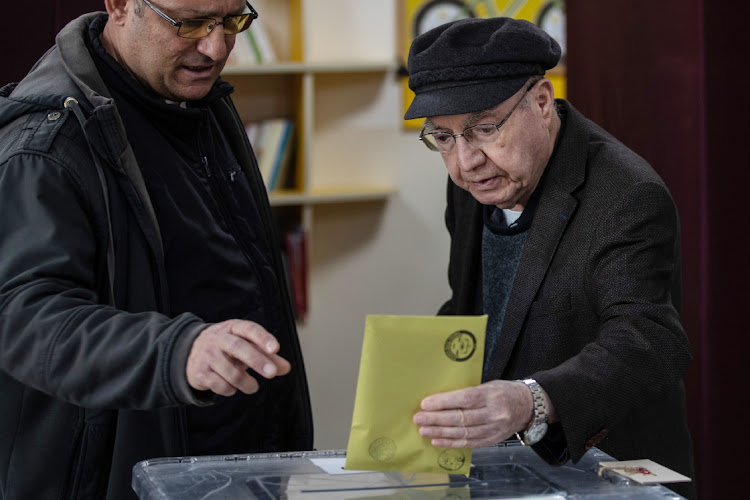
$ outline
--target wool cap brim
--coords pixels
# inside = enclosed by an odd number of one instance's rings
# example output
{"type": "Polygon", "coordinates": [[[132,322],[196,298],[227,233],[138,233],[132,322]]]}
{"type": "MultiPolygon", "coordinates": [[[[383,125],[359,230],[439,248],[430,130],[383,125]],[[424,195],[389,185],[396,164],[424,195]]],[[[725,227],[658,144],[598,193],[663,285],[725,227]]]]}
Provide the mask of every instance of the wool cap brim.
{"type": "Polygon", "coordinates": [[[530,75],[526,75],[521,77],[504,80],[480,81],[467,82],[451,87],[436,88],[432,90],[424,90],[415,96],[405,115],[405,119],[452,115],[470,113],[489,109],[503,102],[516,94],[528,80],[530,75]]]}
{"type": "Polygon", "coordinates": [[[415,97],[405,114],[405,119],[470,113],[489,109],[503,102],[515,94],[531,76],[542,75],[558,63],[561,53],[560,46],[551,36],[528,21],[505,18],[468,18],[438,26],[415,38],[411,46],[408,61],[409,75],[409,87],[415,92],[415,97]]]}

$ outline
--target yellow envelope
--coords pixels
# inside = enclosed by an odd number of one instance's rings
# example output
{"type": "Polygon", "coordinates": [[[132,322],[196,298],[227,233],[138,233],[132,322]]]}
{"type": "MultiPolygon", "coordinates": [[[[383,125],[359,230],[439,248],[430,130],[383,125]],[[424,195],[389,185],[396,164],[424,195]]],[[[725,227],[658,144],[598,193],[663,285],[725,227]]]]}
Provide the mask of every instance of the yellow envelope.
{"type": "Polygon", "coordinates": [[[366,321],[352,424],[348,444],[345,469],[443,473],[468,475],[471,462],[471,449],[448,449],[431,446],[430,439],[420,436],[412,418],[420,409],[420,400],[429,395],[481,384],[487,316],[394,316],[368,315],[366,321]]]}

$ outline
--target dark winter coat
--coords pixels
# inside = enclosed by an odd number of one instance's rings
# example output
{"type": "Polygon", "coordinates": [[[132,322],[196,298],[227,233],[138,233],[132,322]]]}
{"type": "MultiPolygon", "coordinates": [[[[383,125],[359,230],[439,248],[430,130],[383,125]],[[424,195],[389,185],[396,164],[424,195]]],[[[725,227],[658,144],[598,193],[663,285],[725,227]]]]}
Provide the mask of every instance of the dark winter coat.
{"type": "MultiPolygon", "coordinates": [[[[57,42],[17,87],[4,89],[0,98],[0,370],[0,498],[132,498],[131,469],[138,460],[186,454],[186,405],[210,405],[212,396],[190,389],[183,370],[193,339],[208,325],[192,313],[171,315],[159,227],[137,163],[115,105],[100,78],[83,41],[94,15],[86,15],[70,23],[57,37],[57,42]]],[[[262,413],[252,420],[257,449],[236,452],[307,450],[312,448],[312,423],[307,383],[291,305],[283,300],[283,325],[276,335],[282,347],[280,354],[291,362],[294,370],[260,392],[262,413]]],[[[227,96],[211,106],[252,189],[273,253],[273,263],[283,297],[288,297],[266,192],[250,145],[231,100],[227,96]]]]}

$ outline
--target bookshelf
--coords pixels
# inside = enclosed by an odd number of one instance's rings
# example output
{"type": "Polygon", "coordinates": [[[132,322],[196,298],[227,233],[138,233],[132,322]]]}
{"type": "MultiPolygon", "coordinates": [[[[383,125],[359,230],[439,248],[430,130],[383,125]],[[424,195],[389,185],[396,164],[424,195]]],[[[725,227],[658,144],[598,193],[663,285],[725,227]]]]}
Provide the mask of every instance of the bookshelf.
{"type": "MultiPolygon", "coordinates": [[[[321,183],[319,174],[336,162],[336,157],[321,156],[316,147],[317,132],[329,125],[318,107],[327,84],[350,86],[348,81],[366,79],[377,84],[395,73],[397,66],[396,54],[379,41],[382,34],[372,22],[372,13],[345,0],[256,0],[254,4],[260,15],[248,32],[255,40],[266,40],[261,45],[271,45],[273,54],[264,61],[253,64],[227,65],[222,76],[236,87],[235,99],[243,121],[262,120],[281,116],[293,119],[297,130],[296,142],[295,179],[278,192],[270,192],[272,205],[287,204],[313,205],[317,203],[369,201],[377,198],[385,199],[396,191],[393,186],[375,185],[365,179],[350,179],[321,183]],[[342,18],[349,22],[341,25],[342,18]]],[[[360,93],[345,102],[336,102],[337,115],[362,115],[360,103],[368,101],[368,95],[360,93]]],[[[342,147],[351,147],[343,134],[342,147]]],[[[368,128],[373,124],[360,124],[359,128],[368,128]]]]}
{"type": "MultiPolygon", "coordinates": [[[[360,156],[358,141],[377,135],[382,123],[372,119],[367,108],[377,107],[378,87],[386,80],[394,77],[397,67],[395,54],[384,52],[374,56],[370,48],[352,43],[351,32],[343,31],[339,36],[350,37],[347,43],[336,42],[322,48],[315,33],[332,31],[335,19],[321,13],[334,14],[348,8],[347,2],[339,0],[281,0],[259,0],[253,3],[260,16],[247,32],[252,41],[238,40],[235,49],[243,54],[225,66],[222,77],[235,86],[234,100],[244,124],[289,120],[294,126],[290,172],[277,188],[269,190],[270,203],[276,212],[277,225],[283,239],[286,231],[304,231],[308,248],[314,236],[315,206],[334,205],[345,211],[348,204],[377,202],[382,206],[397,190],[387,179],[372,178],[366,160],[356,159],[356,169],[341,163],[341,159],[360,156]],[[262,45],[272,48],[258,59],[259,52],[250,49],[262,45]]],[[[252,144],[258,153],[263,144],[252,144]]]]}
{"type": "Polygon", "coordinates": [[[364,3],[347,0],[252,0],[277,55],[275,62],[225,67],[222,77],[236,87],[232,97],[244,122],[281,117],[291,118],[297,127],[295,174],[292,185],[269,193],[277,226],[282,233],[292,233],[298,226],[307,232],[307,314],[298,324],[313,407],[317,449],[345,448],[351,419],[366,314],[433,314],[449,295],[446,273],[449,241],[443,222],[446,174],[442,159],[419,144],[416,133],[403,127],[401,80],[397,75],[397,0],[372,0],[364,3]]]}
{"type": "MultiPolygon", "coordinates": [[[[326,85],[317,82],[332,77],[340,81],[355,80],[354,75],[377,81],[393,75],[397,69],[396,61],[346,61],[310,62],[287,61],[241,66],[228,66],[221,75],[236,88],[234,99],[244,123],[280,116],[291,117],[299,130],[294,144],[298,154],[293,168],[297,176],[292,185],[269,192],[271,205],[313,205],[318,203],[370,201],[378,199],[384,200],[396,192],[395,186],[369,183],[317,185],[312,182],[317,171],[331,167],[329,162],[335,162],[335,158],[321,158],[317,161],[311,158],[315,147],[316,125],[316,106],[318,87],[326,85]]],[[[356,97],[367,100],[367,95],[356,97]]]]}

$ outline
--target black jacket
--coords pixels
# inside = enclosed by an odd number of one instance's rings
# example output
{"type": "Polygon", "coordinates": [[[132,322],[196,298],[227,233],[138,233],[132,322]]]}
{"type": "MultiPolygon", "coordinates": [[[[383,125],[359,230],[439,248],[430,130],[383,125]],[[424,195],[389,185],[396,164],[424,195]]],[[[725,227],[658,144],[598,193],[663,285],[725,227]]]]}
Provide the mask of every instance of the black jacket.
{"type": "MultiPolygon", "coordinates": [[[[650,166],[641,158],[573,108],[567,101],[556,102],[567,118],[554,154],[545,170],[544,183],[511,290],[500,335],[486,371],[492,379],[535,378],[548,393],[561,421],[564,455],[553,455],[544,440],[534,449],[549,462],[577,461],[594,445],[620,460],[648,458],[693,477],[691,442],[687,427],[683,375],[691,359],[690,346],[680,321],[680,234],[677,210],[666,186],[650,166]]],[[[482,309],[481,284],[483,208],[470,194],[449,181],[446,223],[452,238],[449,277],[453,297],[441,307],[441,314],[477,314],[482,309]]],[[[694,496],[693,485],[674,486],[683,494],[694,496]]]]}
{"type": "MultiPolygon", "coordinates": [[[[185,405],[209,405],[211,395],[190,390],[183,371],[192,340],[207,324],[191,313],[171,316],[160,231],[137,164],[115,106],[93,65],[83,40],[94,13],[73,21],[57,36],[57,42],[8,97],[8,87],[0,98],[0,261],[0,391],[3,401],[0,417],[0,498],[132,498],[131,469],[137,461],[155,457],[184,455],[186,450],[185,405]]],[[[269,385],[262,414],[255,420],[258,449],[237,452],[312,449],[312,422],[307,384],[291,306],[285,299],[283,325],[277,333],[282,355],[292,363],[293,372],[269,385]]],[[[276,276],[284,276],[265,189],[242,125],[231,101],[227,97],[211,105],[251,186],[273,251],[276,276]]],[[[287,297],[284,279],[279,279],[283,297],[287,297]]]]}

